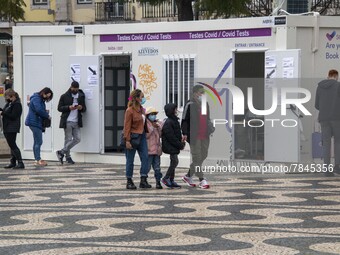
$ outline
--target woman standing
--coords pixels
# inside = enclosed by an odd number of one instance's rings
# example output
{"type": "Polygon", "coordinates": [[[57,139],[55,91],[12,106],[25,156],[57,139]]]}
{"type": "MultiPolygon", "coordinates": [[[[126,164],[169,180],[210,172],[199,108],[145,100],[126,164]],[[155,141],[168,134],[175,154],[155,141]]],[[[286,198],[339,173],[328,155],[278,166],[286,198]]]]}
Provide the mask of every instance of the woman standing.
{"type": "Polygon", "coordinates": [[[124,124],[124,136],[126,148],[125,152],[126,158],[126,172],[127,182],[126,189],[137,189],[132,180],[133,174],[135,152],[138,151],[141,163],[141,167],[140,172],[141,177],[140,188],[151,188],[147,181],[148,171],[148,150],[146,136],[147,129],[144,111],[142,107],[146,100],[141,90],[138,89],[131,91],[129,99],[128,107],[125,113],[124,124]],[[131,135],[139,141],[137,146],[135,143],[133,148],[132,144],[131,139],[131,135]]]}
{"type": "Polygon", "coordinates": [[[29,111],[25,121],[25,125],[29,127],[32,131],[34,140],[33,149],[35,160],[36,160],[35,165],[38,166],[46,166],[47,162],[41,159],[40,152],[42,143],[43,143],[42,139],[43,127],[43,119],[51,119],[51,118],[46,110],[45,102],[51,101],[53,97],[53,93],[51,89],[46,87],[39,92],[33,94],[30,99],[29,106],[29,111]]]}
{"type": "Polygon", "coordinates": [[[20,131],[22,110],[22,105],[19,97],[17,93],[12,89],[8,89],[4,92],[6,103],[1,113],[3,121],[3,129],[4,135],[9,146],[11,150],[11,155],[10,164],[3,168],[24,169],[25,167],[22,160],[20,149],[17,147],[16,141],[17,133],[21,132],[20,131]]]}

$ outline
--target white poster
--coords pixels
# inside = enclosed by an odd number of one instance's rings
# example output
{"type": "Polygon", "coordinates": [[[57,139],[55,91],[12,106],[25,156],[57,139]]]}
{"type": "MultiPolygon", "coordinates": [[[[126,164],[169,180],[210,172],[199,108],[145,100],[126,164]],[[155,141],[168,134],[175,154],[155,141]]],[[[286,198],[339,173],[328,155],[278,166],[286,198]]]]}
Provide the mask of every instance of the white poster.
{"type": "Polygon", "coordinates": [[[70,80],[73,81],[77,81],[79,84],[80,80],[80,64],[71,64],[70,67],[70,80]]]}
{"type": "Polygon", "coordinates": [[[87,77],[88,85],[91,86],[98,86],[98,77],[97,66],[93,65],[87,67],[87,77]]]}
{"type": "Polygon", "coordinates": [[[93,98],[93,89],[84,89],[85,98],[89,100],[92,100],[93,98]]]}

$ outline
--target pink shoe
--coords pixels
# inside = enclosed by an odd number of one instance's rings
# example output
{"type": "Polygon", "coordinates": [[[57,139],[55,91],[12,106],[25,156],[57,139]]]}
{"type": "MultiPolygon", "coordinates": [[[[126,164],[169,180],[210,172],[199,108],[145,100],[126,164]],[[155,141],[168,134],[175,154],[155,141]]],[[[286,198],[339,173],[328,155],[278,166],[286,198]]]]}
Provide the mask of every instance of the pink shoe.
{"type": "Polygon", "coordinates": [[[207,181],[208,180],[204,179],[199,183],[199,187],[202,189],[209,189],[210,187],[210,186],[207,181]]]}

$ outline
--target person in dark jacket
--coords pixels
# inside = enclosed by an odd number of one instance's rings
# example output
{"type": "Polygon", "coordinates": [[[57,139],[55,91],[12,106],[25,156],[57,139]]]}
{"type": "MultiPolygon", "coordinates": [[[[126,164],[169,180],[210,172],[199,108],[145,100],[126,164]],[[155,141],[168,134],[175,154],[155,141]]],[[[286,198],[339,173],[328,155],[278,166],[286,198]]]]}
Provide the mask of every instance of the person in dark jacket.
{"type": "Polygon", "coordinates": [[[181,188],[181,186],[177,184],[174,180],[175,174],[175,170],[178,164],[178,155],[180,152],[180,150],[183,150],[185,146],[185,140],[182,135],[181,128],[179,122],[177,108],[177,104],[169,103],[164,106],[165,113],[168,118],[165,121],[162,130],[162,148],[163,152],[170,155],[170,164],[166,174],[162,179],[162,183],[166,186],[170,188],[181,188]]]}
{"type": "Polygon", "coordinates": [[[201,85],[194,85],[192,92],[192,96],[190,100],[185,104],[182,116],[181,128],[182,128],[183,135],[187,136],[187,140],[190,145],[190,150],[192,161],[188,173],[181,178],[188,186],[195,187],[196,185],[193,181],[192,177],[194,174],[198,177],[200,182],[199,187],[203,189],[207,189],[210,187],[207,181],[204,177],[202,171],[196,171],[201,169],[202,164],[208,155],[208,151],[210,142],[210,135],[214,130],[210,118],[210,112],[208,102],[207,105],[207,114],[203,115],[201,112],[202,96],[204,93],[204,87],[201,85]]]}
{"type": "Polygon", "coordinates": [[[32,131],[34,140],[33,146],[33,150],[35,161],[36,159],[35,166],[46,166],[47,162],[41,159],[40,152],[42,143],[43,143],[42,137],[43,129],[43,119],[52,119],[47,111],[45,102],[51,101],[53,97],[53,93],[51,89],[46,87],[39,92],[34,93],[30,98],[28,105],[29,107],[29,111],[25,121],[25,125],[29,127],[32,131]]]}
{"type": "Polygon", "coordinates": [[[20,150],[16,143],[17,132],[19,134],[21,125],[22,105],[19,97],[17,93],[11,89],[5,90],[5,97],[6,103],[1,113],[3,122],[3,129],[4,135],[9,146],[11,150],[11,155],[10,164],[3,168],[24,169],[25,167],[22,158],[20,150]]]}
{"type": "Polygon", "coordinates": [[[322,143],[324,163],[328,165],[328,171],[326,172],[326,176],[334,176],[333,170],[338,173],[340,172],[339,168],[340,164],[340,95],[340,89],[338,79],[338,71],[333,69],[329,71],[327,79],[319,82],[316,92],[315,104],[315,108],[319,110],[318,121],[320,122],[321,128],[322,143]],[[334,135],[334,149],[335,165],[334,170],[332,165],[330,165],[331,151],[331,139],[334,135]]]}
{"type": "Polygon", "coordinates": [[[70,164],[75,164],[70,155],[70,150],[77,144],[81,141],[80,127],[83,127],[82,117],[82,113],[86,112],[85,96],[84,92],[79,89],[79,84],[77,81],[73,81],[68,91],[61,96],[59,102],[58,107],[58,111],[62,113],[59,127],[64,129],[65,136],[64,145],[63,149],[57,151],[56,153],[57,157],[62,165],[64,156],[66,156],[66,162],[70,164]]]}

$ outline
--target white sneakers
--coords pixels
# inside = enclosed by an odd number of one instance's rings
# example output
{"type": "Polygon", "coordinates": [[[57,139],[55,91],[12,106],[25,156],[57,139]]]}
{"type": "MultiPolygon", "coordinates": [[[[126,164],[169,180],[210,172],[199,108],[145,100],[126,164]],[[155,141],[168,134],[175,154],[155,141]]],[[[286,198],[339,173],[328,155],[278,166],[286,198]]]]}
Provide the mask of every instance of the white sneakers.
{"type": "MultiPolygon", "coordinates": [[[[183,182],[185,182],[188,186],[192,187],[196,187],[197,186],[193,181],[192,177],[189,177],[185,175],[185,176],[182,177],[183,182]]],[[[204,189],[209,189],[210,187],[206,179],[204,179],[198,184],[199,188],[204,189]]]]}

